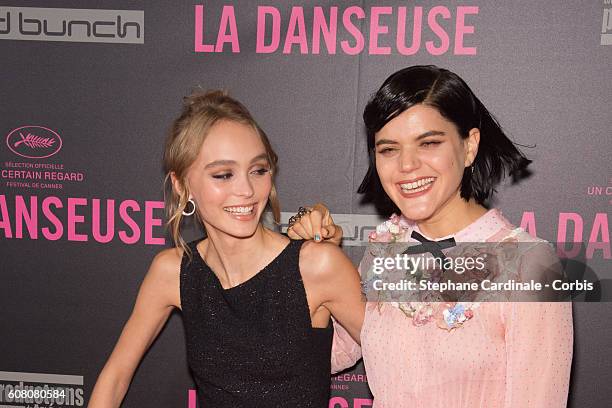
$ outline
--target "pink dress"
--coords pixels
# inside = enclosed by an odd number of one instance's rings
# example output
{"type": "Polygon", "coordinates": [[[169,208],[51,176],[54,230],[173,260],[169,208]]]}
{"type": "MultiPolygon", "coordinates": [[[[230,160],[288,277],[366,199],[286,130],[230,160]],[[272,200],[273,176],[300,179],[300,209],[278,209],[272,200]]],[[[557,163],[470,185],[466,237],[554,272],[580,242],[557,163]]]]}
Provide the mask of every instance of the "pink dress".
{"type": "MultiPolygon", "coordinates": [[[[472,316],[462,327],[449,331],[440,328],[434,323],[416,326],[402,310],[390,303],[369,302],[361,334],[362,352],[369,385],[374,397],[374,408],[552,408],[565,407],[567,402],[573,343],[572,303],[531,302],[481,303],[472,316]]],[[[495,208],[453,236],[457,242],[481,242],[502,240],[504,236],[514,235],[521,242],[540,241],[515,228],[495,208]]],[[[339,331],[335,338],[333,363],[336,370],[358,358],[359,349],[343,331],[339,331]]],[[[526,265],[517,260],[517,265],[526,265]]]]}

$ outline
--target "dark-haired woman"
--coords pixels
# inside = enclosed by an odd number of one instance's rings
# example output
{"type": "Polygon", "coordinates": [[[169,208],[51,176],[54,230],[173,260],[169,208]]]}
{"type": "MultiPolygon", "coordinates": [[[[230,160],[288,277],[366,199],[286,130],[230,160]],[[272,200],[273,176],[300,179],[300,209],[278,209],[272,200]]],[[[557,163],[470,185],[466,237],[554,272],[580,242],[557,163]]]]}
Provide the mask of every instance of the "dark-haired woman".
{"type": "MultiPolygon", "coordinates": [[[[484,204],[505,175],[520,176],[529,162],[506,136],[493,117],[460,77],[450,71],[433,66],[413,66],[399,71],[390,76],[368,103],[363,114],[367,131],[370,168],[359,190],[396,207],[401,213],[378,227],[370,236],[370,242],[404,242],[443,241],[452,238],[458,243],[493,243],[511,241],[537,244],[544,242],[513,226],[497,209],[486,209],[484,204]]],[[[375,407],[412,408],[557,408],[566,406],[573,344],[572,308],[570,303],[500,302],[431,303],[419,302],[368,302],[361,336],[362,352],[375,407]]],[[[316,234],[325,238],[329,233],[329,219],[320,219],[326,209],[320,207],[293,226],[290,237],[310,238],[316,234]]],[[[537,267],[534,255],[527,253],[508,261],[517,279],[528,279],[537,267]]],[[[367,262],[367,252],[361,267],[367,262]]]]}

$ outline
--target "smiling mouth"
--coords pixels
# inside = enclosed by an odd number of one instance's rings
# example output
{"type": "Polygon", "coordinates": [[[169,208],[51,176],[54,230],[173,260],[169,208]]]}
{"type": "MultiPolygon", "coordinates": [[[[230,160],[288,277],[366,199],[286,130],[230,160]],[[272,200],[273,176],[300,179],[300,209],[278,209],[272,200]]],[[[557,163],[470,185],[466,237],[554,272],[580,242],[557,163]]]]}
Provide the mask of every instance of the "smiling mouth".
{"type": "Polygon", "coordinates": [[[403,193],[411,194],[420,192],[426,190],[431,187],[431,186],[436,179],[435,177],[426,177],[413,182],[399,183],[399,185],[403,193]]]}
{"type": "Polygon", "coordinates": [[[233,206],[223,207],[224,211],[234,215],[249,215],[253,214],[253,213],[255,206],[253,203],[253,205],[243,206],[233,206]]]}

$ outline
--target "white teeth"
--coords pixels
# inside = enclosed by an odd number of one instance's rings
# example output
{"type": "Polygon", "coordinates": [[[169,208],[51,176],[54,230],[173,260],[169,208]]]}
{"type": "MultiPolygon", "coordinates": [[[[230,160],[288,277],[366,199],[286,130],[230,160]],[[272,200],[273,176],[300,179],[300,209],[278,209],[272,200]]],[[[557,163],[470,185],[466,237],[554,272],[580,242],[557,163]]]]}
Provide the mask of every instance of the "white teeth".
{"type": "Polygon", "coordinates": [[[240,206],[238,207],[225,207],[224,210],[230,213],[239,214],[247,214],[252,212],[254,207],[255,206],[251,206],[245,207],[240,206]]]}
{"type": "Polygon", "coordinates": [[[421,179],[415,182],[405,183],[400,185],[403,191],[415,192],[422,191],[426,189],[428,185],[435,181],[435,178],[432,177],[428,178],[421,179]]]}

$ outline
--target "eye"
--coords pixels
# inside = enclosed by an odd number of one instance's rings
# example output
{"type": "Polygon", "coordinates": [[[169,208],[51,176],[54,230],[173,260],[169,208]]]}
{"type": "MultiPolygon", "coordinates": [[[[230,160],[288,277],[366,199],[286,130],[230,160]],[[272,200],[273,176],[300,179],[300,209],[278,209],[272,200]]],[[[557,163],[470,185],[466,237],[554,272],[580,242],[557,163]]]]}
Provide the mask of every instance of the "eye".
{"type": "Polygon", "coordinates": [[[260,176],[262,176],[270,172],[270,169],[268,168],[263,167],[252,171],[252,174],[260,176]]]}
{"type": "Polygon", "coordinates": [[[377,151],[378,154],[385,155],[389,155],[393,153],[394,151],[398,151],[397,150],[396,148],[388,147],[384,147],[377,151]]]}
{"type": "Polygon", "coordinates": [[[440,142],[442,141],[428,141],[421,143],[421,146],[424,147],[434,147],[442,143],[440,142]]]}
{"type": "Polygon", "coordinates": [[[213,178],[221,180],[226,180],[230,179],[233,175],[234,174],[227,172],[229,173],[225,173],[212,175],[213,178]]]}

